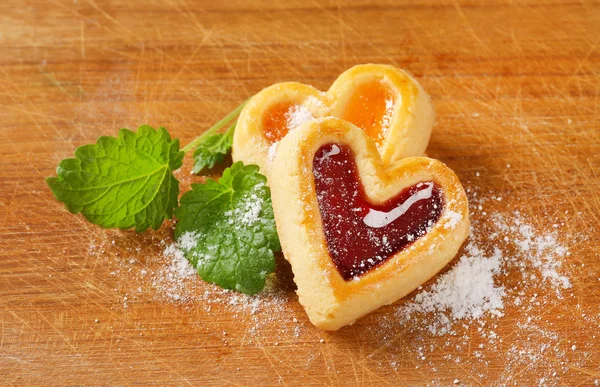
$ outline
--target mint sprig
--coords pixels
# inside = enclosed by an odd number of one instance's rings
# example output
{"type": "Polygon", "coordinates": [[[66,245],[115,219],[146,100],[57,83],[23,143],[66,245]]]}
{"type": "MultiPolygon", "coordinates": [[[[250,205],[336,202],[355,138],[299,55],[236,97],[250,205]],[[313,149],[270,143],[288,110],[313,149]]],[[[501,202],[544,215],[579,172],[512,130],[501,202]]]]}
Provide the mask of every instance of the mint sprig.
{"type": "Polygon", "coordinates": [[[237,121],[233,122],[225,133],[217,135],[217,132],[238,116],[249,100],[247,99],[222,119],[193,141],[186,145],[182,150],[186,152],[196,147],[194,154],[195,162],[194,173],[197,173],[206,167],[212,168],[217,162],[221,162],[224,156],[231,150],[231,146],[233,135],[237,121]]]}
{"type": "Polygon", "coordinates": [[[227,289],[233,289],[249,294],[254,294],[263,289],[266,276],[275,270],[274,252],[281,251],[274,220],[269,187],[266,183],[266,177],[259,173],[257,165],[244,166],[240,161],[225,170],[222,177],[217,181],[208,178],[205,184],[192,184],[192,190],[185,193],[181,199],[181,205],[175,212],[178,222],[175,232],[175,237],[180,243],[186,257],[198,271],[203,279],[227,289]]]}
{"type": "Polygon", "coordinates": [[[165,218],[171,218],[178,202],[179,184],[172,172],[181,167],[184,153],[179,150],[179,140],[172,140],[165,128],[155,129],[146,125],[138,128],[137,133],[124,129],[120,130],[117,138],[101,136],[95,144],[78,147],[75,152],[75,158],[63,159],[57,167],[57,177],[50,177],[46,180],[56,198],[65,204],[68,210],[74,214],[81,213],[89,221],[102,227],[125,229],[135,227],[136,231],[145,231],[149,226],[157,230],[165,218]]]}
{"type": "Polygon", "coordinates": [[[198,174],[204,170],[213,168],[217,164],[222,163],[225,157],[231,150],[233,139],[233,134],[236,125],[232,124],[228,130],[224,133],[216,134],[212,134],[206,138],[203,142],[199,144],[193,154],[194,160],[194,166],[192,170],[193,174],[198,174]]]}
{"type": "Polygon", "coordinates": [[[182,166],[183,155],[194,148],[194,174],[222,162],[231,149],[236,117],[244,106],[244,102],[207,131],[180,150],[178,140],[172,138],[163,126],[157,130],[147,125],[141,126],[136,132],[121,128],[117,137],[102,136],[93,144],[77,147],[75,157],[62,160],[56,170],[57,176],[45,179],[54,194],[73,214],[81,213],[90,222],[105,228],[135,228],[139,233],[149,228],[158,229],[165,220],[177,215],[178,223],[175,234],[188,259],[197,269],[202,278],[225,288],[253,294],[263,289],[266,276],[275,269],[274,252],[280,251],[269,190],[265,178],[254,165],[246,166],[239,162],[226,169],[218,182],[210,179],[204,184],[192,184],[192,190],[184,194],[178,208],[179,182],[172,173],[182,166]],[[226,133],[216,133],[228,124],[230,125],[226,133]]]}
{"type": "Polygon", "coordinates": [[[78,147],[75,151],[75,157],[62,160],[56,169],[57,177],[48,177],[46,181],[57,200],[63,202],[69,211],[75,214],[81,213],[90,222],[105,228],[135,229],[139,233],[149,228],[158,229],[164,220],[172,217],[174,209],[178,207],[179,182],[172,173],[181,167],[184,154],[197,147],[194,173],[199,172],[207,167],[211,168],[222,161],[231,148],[232,138],[235,127],[235,121],[223,135],[216,132],[235,119],[248,101],[245,101],[207,131],[179,151],[179,139],[172,140],[166,129],[162,127],[156,130],[147,125],[139,127],[137,133],[127,129],[121,129],[117,137],[101,136],[95,144],[78,147]]]}

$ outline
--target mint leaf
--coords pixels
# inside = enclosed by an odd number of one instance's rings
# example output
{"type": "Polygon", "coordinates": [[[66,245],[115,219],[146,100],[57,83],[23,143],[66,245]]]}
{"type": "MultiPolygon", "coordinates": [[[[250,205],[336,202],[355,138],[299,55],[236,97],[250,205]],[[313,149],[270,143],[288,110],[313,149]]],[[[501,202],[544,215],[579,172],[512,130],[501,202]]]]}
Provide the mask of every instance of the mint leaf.
{"type": "Polygon", "coordinates": [[[203,170],[212,168],[217,164],[223,162],[224,158],[231,150],[233,139],[233,131],[221,134],[213,134],[209,136],[201,143],[197,147],[193,154],[194,158],[194,166],[192,172],[195,174],[199,173],[203,170]]]}
{"type": "Polygon", "coordinates": [[[171,218],[176,207],[180,184],[171,172],[181,167],[184,153],[179,151],[179,140],[172,140],[164,127],[157,130],[145,125],[138,128],[137,133],[127,129],[121,129],[117,137],[100,136],[95,144],[81,146],[76,149],[74,158],[62,160],[56,169],[57,177],[50,177],[46,180],[56,198],[65,204],[68,210],[74,214],[82,213],[86,219],[93,223],[106,228],[117,227],[123,229],[134,227],[139,232],[151,227],[155,229],[159,228],[165,218],[171,218]]]}
{"type": "Polygon", "coordinates": [[[254,165],[244,166],[242,162],[237,162],[223,172],[223,176],[217,181],[208,178],[205,184],[192,184],[192,190],[184,194],[181,200],[181,205],[175,212],[178,222],[175,232],[175,236],[183,250],[186,257],[197,270],[203,279],[227,289],[234,289],[247,294],[254,294],[264,289],[266,275],[274,271],[275,265],[274,252],[281,250],[276,230],[269,188],[266,183],[266,178],[258,172],[258,167],[254,165]]]}
{"type": "Polygon", "coordinates": [[[225,156],[230,152],[233,141],[233,136],[237,123],[236,117],[242,110],[249,100],[246,100],[218,122],[201,135],[187,145],[182,150],[186,152],[194,148],[194,166],[192,171],[195,175],[203,170],[212,168],[217,164],[223,162],[225,156]],[[221,134],[216,134],[217,131],[221,129],[230,122],[232,122],[226,132],[221,134]]]}

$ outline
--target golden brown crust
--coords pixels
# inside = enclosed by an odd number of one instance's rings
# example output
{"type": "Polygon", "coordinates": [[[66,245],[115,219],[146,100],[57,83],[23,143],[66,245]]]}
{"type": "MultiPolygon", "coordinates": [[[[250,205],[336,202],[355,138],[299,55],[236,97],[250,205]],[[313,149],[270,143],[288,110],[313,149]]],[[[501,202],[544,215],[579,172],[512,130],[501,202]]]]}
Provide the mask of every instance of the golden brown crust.
{"type": "Polygon", "coordinates": [[[247,164],[258,164],[264,173],[268,173],[269,161],[269,149],[273,144],[264,135],[263,116],[274,104],[286,101],[296,103],[307,109],[315,119],[330,116],[341,117],[349,97],[362,82],[377,80],[386,84],[395,95],[398,102],[394,105],[389,128],[379,148],[384,163],[388,164],[405,157],[419,156],[423,155],[428,144],[435,115],[430,99],[418,82],[405,71],[389,65],[366,64],[353,67],[340,75],[327,92],[322,92],[309,85],[293,82],[280,83],[267,87],[255,95],[240,114],[234,135],[232,155],[234,161],[242,161],[247,164]]]}
{"type": "Polygon", "coordinates": [[[291,264],[294,272],[300,302],[305,308],[312,322],[320,328],[333,330],[352,323],[358,318],[383,305],[391,303],[407,294],[437,273],[452,259],[469,233],[469,220],[467,199],[461,184],[455,174],[440,161],[422,157],[406,158],[388,166],[383,163],[374,142],[355,126],[343,120],[332,118],[325,118],[308,122],[288,135],[281,141],[271,168],[271,187],[275,217],[284,255],[291,264]],[[344,281],[333,263],[327,250],[316,196],[312,165],[315,152],[323,145],[330,143],[340,143],[351,147],[355,155],[359,177],[365,189],[365,194],[374,203],[380,203],[393,196],[403,189],[422,181],[434,181],[443,189],[445,204],[441,217],[428,233],[403,250],[390,257],[385,263],[360,276],[358,280],[344,281]]]}

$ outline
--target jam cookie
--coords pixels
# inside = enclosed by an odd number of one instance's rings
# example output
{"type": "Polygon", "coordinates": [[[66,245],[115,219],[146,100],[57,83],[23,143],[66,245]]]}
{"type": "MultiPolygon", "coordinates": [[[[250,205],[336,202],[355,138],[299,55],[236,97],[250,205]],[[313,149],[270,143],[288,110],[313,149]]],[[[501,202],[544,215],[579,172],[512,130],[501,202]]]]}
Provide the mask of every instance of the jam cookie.
{"type": "Polygon", "coordinates": [[[364,64],[356,66],[341,74],[327,92],[322,92],[309,85],[293,82],[279,83],[266,88],[254,95],[240,114],[234,135],[232,157],[234,161],[242,161],[247,164],[257,164],[265,173],[270,159],[274,154],[278,143],[288,132],[292,131],[304,122],[312,119],[333,116],[349,121],[364,130],[374,141],[384,163],[388,164],[405,157],[423,155],[428,144],[435,115],[430,99],[417,81],[406,72],[389,65],[364,64]]]}
{"type": "Polygon", "coordinates": [[[360,129],[347,121],[330,117],[307,122],[281,140],[271,166],[271,188],[275,219],[284,255],[292,265],[299,298],[313,324],[322,329],[335,330],[384,305],[392,303],[412,291],[438,272],[454,257],[469,233],[468,203],[464,190],[456,175],[440,161],[423,157],[409,157],[388,165],[383,162],[375,142],[360,129]]]}

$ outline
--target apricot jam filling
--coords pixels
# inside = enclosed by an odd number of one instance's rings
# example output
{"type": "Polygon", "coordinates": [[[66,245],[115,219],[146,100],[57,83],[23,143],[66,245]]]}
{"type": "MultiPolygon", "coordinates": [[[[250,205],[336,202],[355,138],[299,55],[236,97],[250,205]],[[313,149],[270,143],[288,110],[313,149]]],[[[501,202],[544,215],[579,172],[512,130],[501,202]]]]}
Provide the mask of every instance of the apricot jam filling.
{"type": "Polygon", "coordinates": [[[289,131],[294,129],[306,121],[314,118],[309,109],[299,104],[287,101],[284,101],[273,104],[263,115],[263,136],[272,144],[281,140],[289,131]]]}
{"type": "Polygon", "coordinates": [[[280,102],[273,105],[267,110],[263,116],[263,133],[266,139],[273,143],[282,139],[288,132],[288,117],[296,105],[290,102],[286,101],[284,102],[280,102]]]}
{"type": "Polygon", "coordinates": [[[384,140],[390,125],[396,101],[396,97],[390,87],[380,80],[361,83],[350,97],[344,110],[341,118],[352,123],[361,128],[380,145],[384,140]]]}
{"type": "Polygon", "coordinates": [[[383,263],[394,254],[404,249],[420,237],[424,236],[440,217],[444,206],[443,192],[440,186],[432,181],[424,181],[403,190],[382,204],[372,204],[366,197],[364,188],[360,182],[353,152],[348,146],[339,144],[328,144],[319,148],[313,159],[313,171],[316,193],[326,242],[329,253],[341,276],[346,280],[354,279],[383,263]]]}

